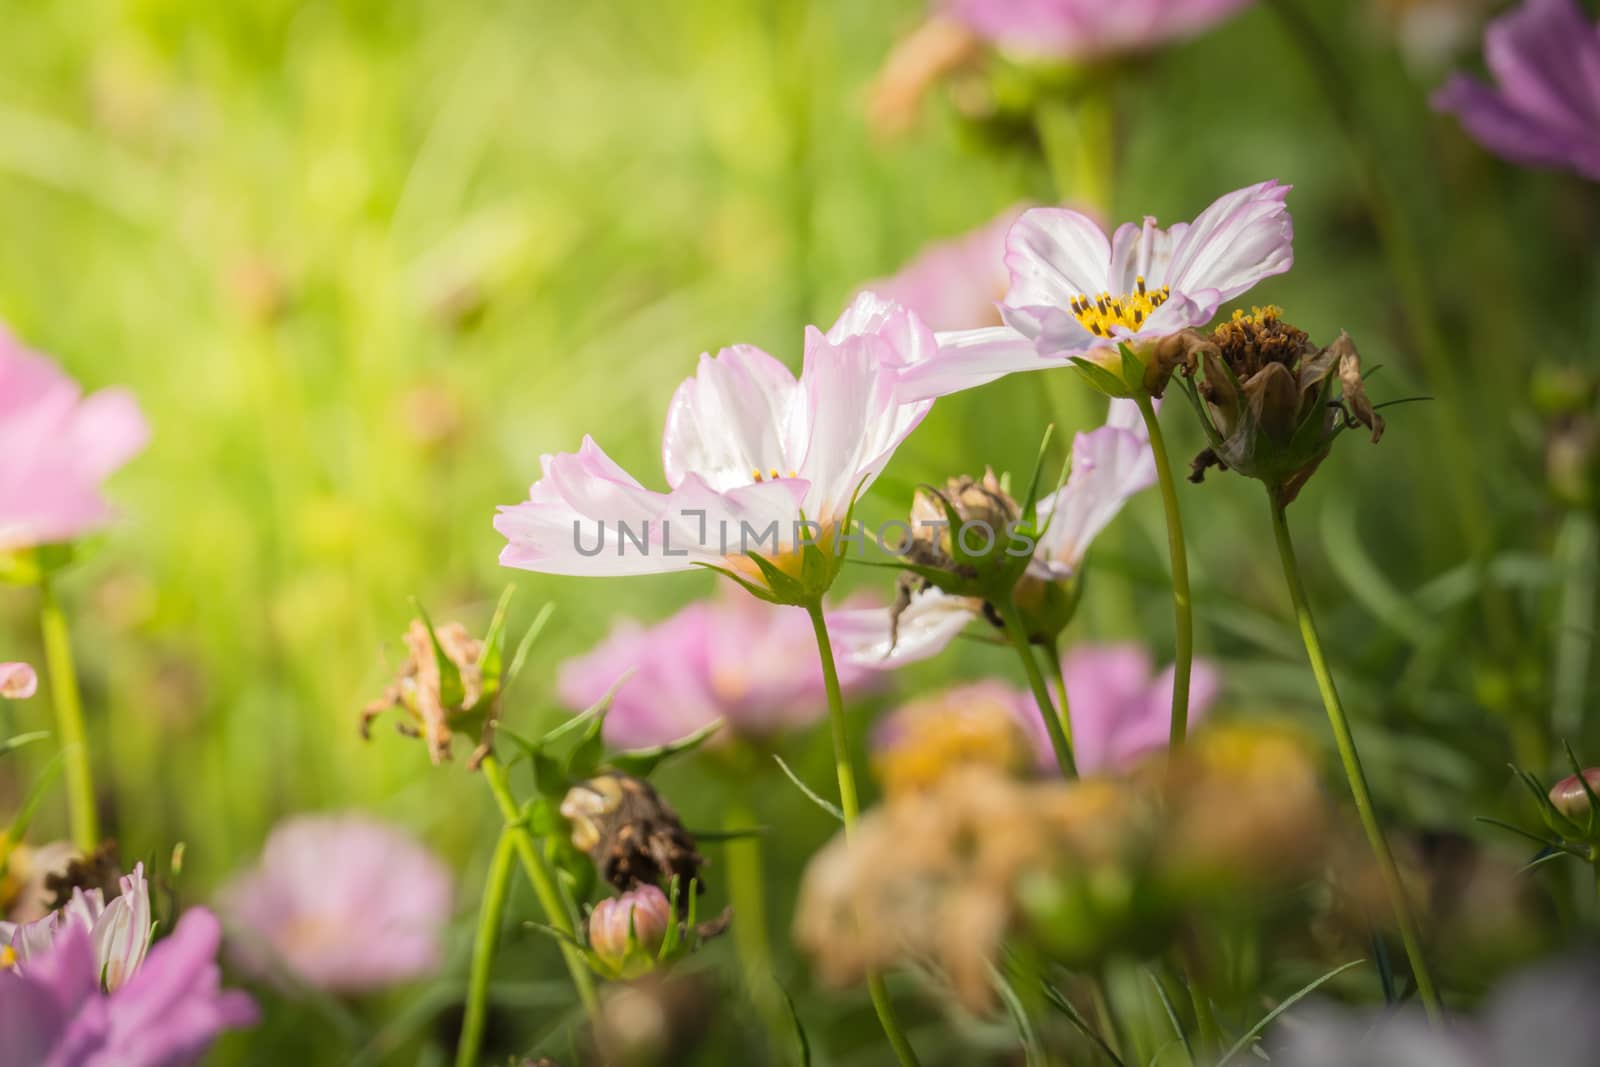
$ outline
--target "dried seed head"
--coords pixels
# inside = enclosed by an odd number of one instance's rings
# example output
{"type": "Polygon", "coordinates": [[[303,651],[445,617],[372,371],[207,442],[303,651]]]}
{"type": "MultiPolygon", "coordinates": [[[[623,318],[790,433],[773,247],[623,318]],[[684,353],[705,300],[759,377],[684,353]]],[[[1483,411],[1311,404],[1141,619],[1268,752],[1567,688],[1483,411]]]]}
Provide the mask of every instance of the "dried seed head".
{"type": "Polygon", "coordinates": [[[645,885],[660,886],[678,878],[686,901],[689,885],[705,862],[696,849],[694,840],[673,811],[646,780],[619,773],[604,773],[572,787],[563,799],[559,812],[570,821],[573,846],[588,854],[603,878],[618,889],[626,890],[645,885]]]}
{"type": "Polygon", "coordinates": [[[441,650],[460,676],[460,693],[446,693],[432,636],[424,620],[413,619],[404,637],[407,656],[393,680],[380,697],[362,708],[360,727],[363,738],[369,738],[372,721],[393,707],[402,710],[407,717],[397,723],[397,730],[405,736],[420,737],[426,742],[431,760],[436,766],[451,758],[452,725],[483,716],[482,733],[468,766],[474,769],[488,752],[494,724],[490,706],[499,693],[493,686],[486,689],[479,664],[484,642],[471,636],[462,624],[452,621],[434,629],[441,650]]]}
{"type": "Polygon", "coordinates": [[[91,853],[78,856],[71,860],[62,871],[50,873],[44,879],[44,887],[53,897],[48,909],[53,911],[64,907],[72,900],[75,890],[100,890],[107,903],[120,895],[122,871],[119,860],[119,849],[115,840],[107,839],[91,853]]]}

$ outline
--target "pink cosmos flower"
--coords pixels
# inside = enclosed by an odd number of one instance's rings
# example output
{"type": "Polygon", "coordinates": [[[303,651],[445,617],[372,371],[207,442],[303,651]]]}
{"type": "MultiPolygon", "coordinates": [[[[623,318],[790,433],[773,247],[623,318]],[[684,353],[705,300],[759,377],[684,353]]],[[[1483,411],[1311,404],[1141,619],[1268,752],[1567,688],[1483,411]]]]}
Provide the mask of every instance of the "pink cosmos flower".
{"type": "Polygon", "coordinates": [[[285,970],[313,988],[349,994],[381,988],[431,974],[441,965],[441,935],[452,911],[451,875],[440,861],[403,831],[380,820],[353,814],[300,816],[281,823],[271,833],[256,866],[223,888],[218,905],[238,938],[230,938],[230,953],[249,974],[269,978],[285,970]]]}
{"type": "Polygon", "coordinates": [[[25,699],[34,695],[37,689],[37,674],[29,664],[20,662],[0,662],[0,698],[13,699],[25,699]]]}
{"type": "Polygon", "coordinates": [[[1147,51],[1168,42],[1193,36],[1250,4],[1249,0],[1034,0],[943,0],[942,10],[1003,50],[1031,57],[1077,60],[1147,51]]]}
{"type": "Polygon", "coordinates": [[[1006,326],[939,334],[938,356],[909,367],[903,374],[902,395],[907,398],[936,397],[980,385],[1013,372],[1063,366],[1074,356],[1119,367],[1118,343],[1150,341],[1210,322],[1221,305],[1293,265],[1292,221],[1284,202],[1290,187],[1269,180],[1222,196],[1191,222],[1160,229],[1153,217],[1122,225],[1109,238],[1089,216],[1059,207],[1027,210],[1008,233],[1006,259],[1011,284],[1000,310],[1006,326]]]}
{"type": "MultiPolygon", "coordinates": [[[[1144,423],[1133,401],[1113,400],[1105,426],[1074,436],[1071,473],[1062,489],[1038,502],[1038,521],[1049,520],[1031,559],[1026,576],[1045,582],[1066,582],[1078,574],[1091,542],[1111,522],[1131,497],[1156,483],[1155,463],[1144,423]]],[[[886,608],[839,611],[830,618],[830,627],[844,661],[859,667],[885,669],[928,658],[943,650],[969,623],[982,614],[982,603],[929,588],[917,595],[898,621],[898,640],[891,643],[890,614],[886,608]]]]}
{"type": "Polygon", "coordinates": [[[1491,22],[1484,34],[1484,58],[1499,87],[1493,87],[1459,73],[1432,97],[1434,108],[1454,113],[1468,132],[1488,149],[1512,161],[1526,165],[1568,168],[1589,179],[1600,181],[1600,27],[1589,20],[1576,0],[1527,0],[1521,7],[1491,22]]]}
{"type": "Polygon", "coordinates": [[[94,954],[95,972],[108,992],[115,992],[138,971],[148,948],[153,930],[148,890],[142,863],[136,865],[133,872],[120,880],[120,894],[108,904],[101,889],[76,888],[66,906],[39,919],[25,924],[0,923],[0,943],[10,947],[17,970],[28,971],[73,931],[87,934],[94,954]]]}
{"type": "MultiPolygon", "coordinates": [[[[1069,700],[1074,754],[1081,774],[1127,769],[1142,756],[1167,746],[1170,729],[1174,668],[1169,665],[1156,675],[1148,650],[1137,644],[1089,644],[1069,648],[1062,665],[1069,700]]],[[[1216,700],[1220,687],[1217,669],[1210,663],[1197,657],[1192,664],[1189,709],[1191,727],[1205,717],[1216,700]]],[[[1019,701],[1043,771],[1056,767],[1043,721],[1031,696],[1019,691],[1019,701]]]]}
{"type": "Polygon", "coordinates": [[[100,492],[100,482],[145,447],[149,431],[132,396],[123,389],[107,389],[84,398],[79,387],[50,360],[28,350],[0,326],[0,553],[70,540],[104,524],[111,512],[100,492]]]}
{"type": "Polygon", "coordinates": [[[943,331],[975,329],[1002,324],[996,304],[1005,294],[1010,279],[1004,263],[1006,234],[1025,209],[1024,205],[1010,207],[989,222],[972,231],[927,246],[893,276],[866,284],[861,288],[904,307],[921,318],[932,330],[943,331]]]}
{"type": "Polygon", "coordinates": [[[663,460],[669,492],[650,491],[613,461],[588,437],[578,452],[542,457],[542,475],[523,504],[502,507],[494,525],[509,541],[500,557],[503,565],[547,573],[601,576],[683,571],[705,564],[731,569],[755,584],[764,580],[748,554],[759,554],[798,578],[804,545],[836,533],[855,499],[880,473],[901,441],[920,423],[931,403],[901,403],[896,391],[900,368],[930,358],[935,347],[932,331],[908,311],[863,293],[826,334],[808,327],[802,373],[798,380],[781,362],[751,345],[702,356],[696,376],[681,384],[670,405],[663,441],[663,460]]]}
{"type": "Polygon", "coordinates": [[[221,929],[212,914],[197,907],[186,912],[171,935],[154,947],[138,972],[112,993],[101,992],[99,967],[89,932],[76,923],[25,969],[0,969],[0,1062],[33,1067],[184,1067],[199,1061],[221,1030],[254,1025],[258,1012],[245,993],[221,990],[216,958],[221,929]]]}
{"type": "MultiPolygon", "coordinates": [[[[721,595],[710,602],[695,602],[663,621],[647,627],[631,620],[619,622],[605,640],[583,656],[566,661],[559,670],[558,691],[562,702],[576,712],[592,705],[627,675],[615,694],[603,728],[606,741],[619,748],[654,747],[686,737],[720,719],[723,725],[711,742],[730,735],[758,739],[815,722],[826,710],[824,680],[808,616],[746,596],[721,595]]],[[[840,682],[848,692],[868,678],[865,670],[841,663],[840,682]]]]}

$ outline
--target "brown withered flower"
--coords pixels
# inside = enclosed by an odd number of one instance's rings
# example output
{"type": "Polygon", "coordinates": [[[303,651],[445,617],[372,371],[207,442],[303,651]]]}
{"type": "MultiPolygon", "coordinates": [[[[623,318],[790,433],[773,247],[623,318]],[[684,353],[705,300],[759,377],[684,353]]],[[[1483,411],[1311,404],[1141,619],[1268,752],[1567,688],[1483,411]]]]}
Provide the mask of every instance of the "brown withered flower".
{"type": "Polygon", "coordinates": [[[90,854],[74,856],[62,870],[49,873],[43,878],[43,887],[53,897],[47,908],[52,911],[68,906],[77,890],[100,890],[108,902],[121,894],[120,880],[124,872],[119,861],[119,848],[115,840],[107,839],[90,854]]]}
{"type": "Polygon", "coordinates": [[[1339,432],[1358,424],[1365,426],[1376,444],[1385,426],[1365,394],[1357,348],[1345,332],[1328,346],[1318,348],[1304,331],[1283,320],[1280,308],[1269,307],[1237,312],[1207,337],[1191,330],[1173,339],[1187,347],[1197,364],[1197,389],[1203,426],[1211,444],[1194,460],[1190,481],[1200,482],[1208,468],[1229,469],[1264,482],[1283,505],[1292,501],[1326,456],[1339,432]]]}
{"type": "Polygon", "coordinates": [[[560,812],[571,824],[571,839],[575,847],[589,855],[601,877],[623,892],[641,885],[661,886],[677,878],[683,891],[682,900],[688,900],[687,888],[706,861],[697,851],[694,837],[685,829],[675,812],[646,780],[621,773],[603,773],[572,787],[561,801],[560,812]]]}
{"type": "Polygon", "coordinates": [[[482,718],[480,741],[467,764],[474,770],[489,751],[494,718],[491,712],[498,695],[498,679],[486,686],[480,664],[484,646],[458,622],[447,623],[434,629],[440,650],[460,675],[459,692],[447,692],[441,673],[434,642],[426,621],[414,619],[404,637],[407,656],[393,680],[380,697],[362,708],[360,727],[363,738],[369,738],[372,721],[393,707],[402,710],[408,717],[396,723],[400,734],[425,740],[434,766],[451,759],[452,726],[482,718]]]}
{"type": "MultiPolygon", "coordinates": [[[[896,547],[909,564],[940,571],[950,576],[950,583],[962,592],[975,592],[990,571],[1017,564],[1017,559],[1006,555],[1011,535],[1021,518],[1021,507],[1005,490],[991,468],[987,468],[982,480],[965,475],[948,479],[944,490],[926,486],[915,493],[909,517],[910,532],[896,547]]],[[[917,594],[936,584],[931,578],[913,571],[904,571],[897,581],[895,599],[890,612],[891,645],[898,642],[899,619],[917,594]]],[[[985,602],[984,613],[997,627],[1001,623],[993,608],[985,602]]]]}

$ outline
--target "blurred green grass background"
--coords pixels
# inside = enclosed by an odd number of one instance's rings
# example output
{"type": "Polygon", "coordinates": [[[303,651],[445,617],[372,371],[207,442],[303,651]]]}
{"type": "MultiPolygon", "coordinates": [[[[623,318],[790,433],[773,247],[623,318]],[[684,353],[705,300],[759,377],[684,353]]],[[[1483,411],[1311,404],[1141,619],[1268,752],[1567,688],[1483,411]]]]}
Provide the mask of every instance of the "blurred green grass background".
{"type": "MultiPolygon", "coordinates": [[[[830,322],[858,283],[891,272],[925,242],[979,224],[1018,199],[1053,200],[1049,174],[1029,154],[987,146],[937,100],[911,137],[879,141],[862,118],[866,86],[889,48],[923,13],[913,0],[811,4],[726,0],[646,4],[0,0],[0,319],[90,385],[132,385],[155,428],[153,446],[112,484],[124,517],[66,584],[110,825],[132,857],[187,843],[185,894],[200,899],[289,811],[362,804],[408,824],[474,872],[488,849],[491,806],[460,765],[440,771],[387,729],[363,745],[355,711],[381,688],[416,594],[437,617],[482,621],[502,585],[516,582],[523,619],[548,599],[560,609],[507,711],[511,723],[555,715],[546,687],[560,658],[584,649],[620,614],[654,618],[712,587],[701,576],[580,582],[501,571],[493,507],[521,500],[544,452],[572,449],[585,432],[651,482],[666,399],[703,349],[750,341],[797,365],[803,324],[830,322]]],[[[1563,575],[1547,562],[1558,518],[1542,490],[1540,429],[1525,401],[1530,370],[1543,359],[1593,360],[1597,213],[1590,190],[1569,177],[1517,171],[1489,158],[1425,105],[1433,81],[1406,67],[1367,6],[1311,5],[1349,70],[1348,97],[1376,115],[1374,155],[1397,196],[1451,335],[1452,374],[1424,374],[1408,308],[1385,259],[1357,163],[1299,54],[1270,10],[1259,8],[1147,62],[1118,90],[1123,145],[1113,216],[1186,220],[1222,192],[1271,176],[1294,184],[1297,267],[1254,292],[1324,340],[1345,327],[1380,373],[1376,399],[1428,394],[1432,402],[1396,408],[1381,446],[1346,439],[1292,512],[1352,709],[1364,721],[1377,794],[1419,823],[1449,822],[1500,803],[1509,751],[1501,709],[1551,699],[1548,666],[1563,575]],[[1487,636],[1450,487],[1453,465],[1484,494],[1514,623],[1510,646],[1487,636]],[[1441,446],[1441,410],[1470,427],[1470,455],[1441,446]],[[1445,576],[1432,601],[1403,599],[1445,576]]],[[[1218,477],[1185,491],[1202,653],[1225,663],[1229,711],[1321,715],[1281,598],[1264,503],[1254,485],[1218,477]]],[[[1102,404],[1068,376],[1031,375],[941,402],[872,494],[873,516],[901,511],[914,484],[992,465],[1025,472],[1047,420],[1070,432],[1097,422],[1102,404]]],[[[1139,639],[1171,655],[1160,503],[1149,493],[1101,542],[1076,640],[1139,639]]],[[[795,828],[772,880],[783,887],[828,828],[794,798],[767,789],[765,817],[795,828]]],[[[715,825],[721,788],[692,765],[669,774],[666,787],[691,825],[715,825]]],[[[975,671],[1012,675],[1003,652],[974,647],[899,679],[901,693],[975,671]]],[[[31,592],[0,595],[3,651],[39,659],[31,592]]],[[[0,771],[0,797],[14,798],[44,758],[30,753],[0,771]]],[[[7,731],[45,725],[47,701],[0,708],[7,731]]],[[[1167,413],[1179,461],[1199,447],[1186,411],[1167,413]]],[[[822,772],[824,752],[807,737],[795,746],[822,772]]],[[[42,825],[63,825],[53,800],[42,825]]]]}

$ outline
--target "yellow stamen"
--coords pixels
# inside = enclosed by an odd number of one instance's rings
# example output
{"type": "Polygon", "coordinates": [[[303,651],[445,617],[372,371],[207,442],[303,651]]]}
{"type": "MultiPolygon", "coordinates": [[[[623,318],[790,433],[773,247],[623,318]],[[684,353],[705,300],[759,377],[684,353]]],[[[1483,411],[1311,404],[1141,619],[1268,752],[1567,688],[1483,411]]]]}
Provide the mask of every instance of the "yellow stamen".
{"type": "Polygon", "coordinates": [[[0,948],[0,969],[4,969],[12,967],[16,963],[17,957],[17,953],[9,944],[0,948]]]}
{"type": "Polygon", "coordinates": [[[1170,299],[1170,289],[1167,285],[1155,290],[1149,289],[1143,275],[1136,278],[1135,290],[1131,293],[1115,295],[1105,292],[1092,296],[1086,295],[1075,297],[1070,303],[1070,309],[1082,326],[1098,337],[1110,338],[1114,336],[1114,328],[1119,326],[1132,330],[1138,330],[1154,311],[1170,299]]]}

